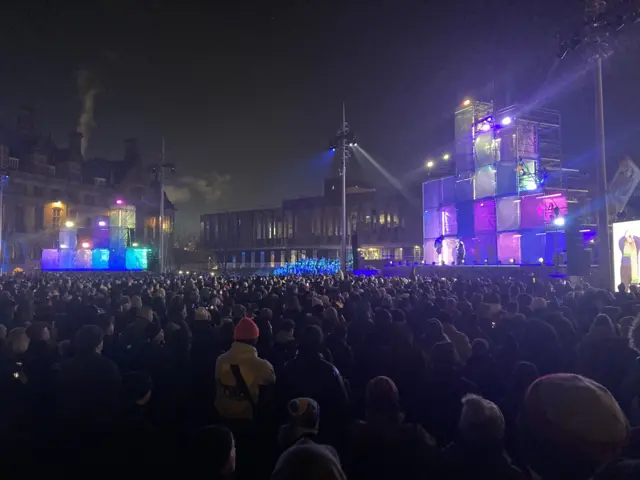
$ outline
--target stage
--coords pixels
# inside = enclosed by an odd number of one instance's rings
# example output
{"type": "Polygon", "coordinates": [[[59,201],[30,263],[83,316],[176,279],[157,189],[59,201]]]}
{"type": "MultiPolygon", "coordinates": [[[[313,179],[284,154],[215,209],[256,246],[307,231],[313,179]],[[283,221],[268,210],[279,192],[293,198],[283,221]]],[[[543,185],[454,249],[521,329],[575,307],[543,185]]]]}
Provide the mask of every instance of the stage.
{"type": "MultiPolygon", "coordinates": [[[[534,276],[538,278],[552,278],[567,279],[566,265],[559,266],[547,265],[452,265],[438,266],[434,265],[394,266],[389,265],[384,267],[378,272],[385,277],[409,277],[414,273],[420,276],[461,277],[465,278],[480,277],[487,277],[494,278],[505,277],[517,278],[534,276]]],[[[597,266],[591,266],[589,274],[582,278],[589,283],[591,278],[595,281],[597,277],[597,266]]]]}

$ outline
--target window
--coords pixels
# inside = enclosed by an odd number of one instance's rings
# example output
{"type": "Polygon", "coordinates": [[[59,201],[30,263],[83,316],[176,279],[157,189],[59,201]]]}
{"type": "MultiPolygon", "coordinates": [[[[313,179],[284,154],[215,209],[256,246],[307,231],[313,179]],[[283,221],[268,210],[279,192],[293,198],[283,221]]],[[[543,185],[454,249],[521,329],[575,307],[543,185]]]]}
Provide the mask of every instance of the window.
{"type": "Polygon", "coordinates": [[[265,253],[266,252],[262,251],[260,253],[260,267],[264,267],[265,259],[265,253]]]}
{"type": "Polygon", "coordinates": [[[252,269],[255,265],[255,253],[253,250],[250,255],[250,262],[252,269]]]}
{"type": "Polygon", "coordinates": [[[78,203],[78,196],[76,192],[70,191],[69,191],[67,195],[68,196],[68,200],[73,203],[78,203]]]}
{"type": "Polygon", "coordinates": [[[55,230],[56,229],[60,228],[61,217],[62,213],[62,209],[57,207],[52,209],[52,226],[55,230]]]}
{"type": "Polygon", "coordinates": [[[275,268],[275,253],[276,252],[272,251],[270,253],[270,264],[271,268],[275,268]]]}
{"type": "Polygon", "coordinates": [[[44,227],[44,207],[42,206],[38,206],[34,207],[34,225],[36,230],[42,230],[44,227]]]}
{"type": "Polygon", "coordinates": [[[245,266],[246,256],[246,252],[242,252],[241,255],[241,268],[244,268],[245,266]]]}
{"type": "Polygon", "coordinates": [[[87,194],[84,197],[84,203],[89,206],[94,206],[95,204],[95,198],[93,195],[87,194]]]}
{"type": "Polygon", "coordinates": [[[40,186],[34,185],[33,190],[33,195],[36,197],[43,197],[44,195],[44,189],[40,186]]]}
{"type": "Polygon", "coordinates": [[[106,184],[106,179],[97,177],[94,177],[94,185],[99,186],[105,186],[106,184]]]}
{"type": "Polygon", "coordinates": [[[318,251],[317,249],[313,249],[312,254],[312,258],[317,259],[318,257],[318,251]]]}
{"type": "Polygon", "coordinates": [[[306,250],[301,250],[300,253],[300,259],[302,260],[306,259],[306,250]]]}
{"type": "Polygon", "coordinates": [[[280,254],[280,266],[284,266],[285,264],[285,251],[281,251],[280,254]]]}
{"type": "Polygon", "coordinates": [[[297,252],[296,250],[292,250],[290,253],[290,261],[291,263],[295,263],[297,260],[297,252]]]}
{"type": "Polygon", "coordinates": [[[61,191],[56,189],[55,189],[51,191],[51,199],[54,201],[60,201],[61,199],[61,191]]]}
{"type": "Polygon", "coordinates": [[[17,205],[15,208],[15,231],[19,233],[21,233],[25,232],[25,224],[24,220],[25,218],[24,211],[24,207],[21,205],[17,205]]]}

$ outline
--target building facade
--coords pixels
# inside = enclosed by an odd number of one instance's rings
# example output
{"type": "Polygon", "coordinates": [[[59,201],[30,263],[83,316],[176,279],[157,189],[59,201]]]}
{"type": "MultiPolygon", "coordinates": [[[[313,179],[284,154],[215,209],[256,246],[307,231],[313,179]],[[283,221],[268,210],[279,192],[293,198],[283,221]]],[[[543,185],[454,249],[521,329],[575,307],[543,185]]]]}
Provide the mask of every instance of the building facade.
{"type": "Polygon", "coordinates": [[[73,224],[80,236],[83,229],[91,228],[93,219],[107,216],[116,200],[136,207],[136,227],[131,240],[152,248],[158,244],[161,223],[170,241],[173,231],[175,208],[165,195],[165,217],[162,223],[159,218],[160,192],[159,184],[139,154],[135,140],[126,140],[123,158],[113,161],[102,159],[84,159],[81,147],[82,135],[76,132],[70,133],[67,147],[59,147],[50,137],[37,132],[33,112],[22,108],[14,125],[0,125],[0,167],[3,179],[2,192],[2,246],[1,263],[6,272],[17,268],[39,268],[42,248],[61,248],[59,230],[73,224]]]}
{"type": "MultiPolygon", "coordinates": [[[[201,248],[208,252],[214,263],[227,268],[274,268],[306,258],[339,259],[342,230],[341,183],[339,178],[325,180],[323,196],[286,200],[278,208],[213,213],[201,215],[201,248]]],[[[360,257],[365,261],[413,261],[422,259],[422,238],[420,184],[402,191],[375,189],[361,182],[350,181],[347,188],[347,220],[348,249],[352,248],[355,239],[360,257]]]]}

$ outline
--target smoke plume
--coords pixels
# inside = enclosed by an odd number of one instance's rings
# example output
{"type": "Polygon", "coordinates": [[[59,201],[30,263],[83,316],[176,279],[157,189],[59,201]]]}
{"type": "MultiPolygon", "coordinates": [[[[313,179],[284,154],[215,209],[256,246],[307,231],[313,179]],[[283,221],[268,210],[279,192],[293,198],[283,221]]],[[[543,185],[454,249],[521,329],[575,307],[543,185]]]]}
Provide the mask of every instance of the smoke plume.
{"type": "Polygon", "coordinates": [[[84,157],[91,133],[91,131],[95,125],[94,116],[94,109],[95,99],[102,89],[95,74],[88,70],[79,70],[77,73],[77,80],[78,92],[82,107],[78,122],[77,131],[83,135],[81,146],[81,151],[84,157]]]}
{"type": "Polygon", "coordinates": [[[214,203],[223,195],[231,179],[230,175],[220,175],[215,172],[201,177],[185,176],[179,177],[165,186],[166,193],[169,199],[176,204],[183,204],[192,201],[197,201],[208,204],[214,203]]]}

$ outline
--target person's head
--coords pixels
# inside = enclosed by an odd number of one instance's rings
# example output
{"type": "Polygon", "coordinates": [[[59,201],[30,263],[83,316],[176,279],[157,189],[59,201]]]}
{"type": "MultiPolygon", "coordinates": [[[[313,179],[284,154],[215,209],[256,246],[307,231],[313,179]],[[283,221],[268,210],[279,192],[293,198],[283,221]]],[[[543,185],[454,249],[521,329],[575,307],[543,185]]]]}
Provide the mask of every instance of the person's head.
{"type": "Polygon", "coordinates": [[[157,344],[161,344],[165,339],[164,331],[161,327],[158,322],[151,322],[146,325],[144,332],[147,339],[152,343],[157,344]]]}
{"type": "Polygon", "coordinates": [[[451,341],[447,340],[436,343],[431,350],[431,355],[432,365],[435,370],[447,370],[455,368],[460,365],[460,360],[454,345],[451,341]]]}
{"type": "Polygon", "coordinates": [[[473,340],[471,345],[472,349],[472,354],[477,357],[478,356],[486,356],[489,352],[489,344],[487,340],[482,338],[477,338],[473,340]]]}
{"type": "Polygon", "coordinates": [[[594,381],[576,374],[554,374],[539,378],[529,387],[521,411],[520,426],[525,456],[531,468],[543,478],[570,478],[578,480],[590,478],[598,468],[619,457],[630,436],[630,427],[625,415],[612,395],[607,389],[594,381]]]}
{"type": "Polygon", "coordinates": [[[313,444],[304,444],[300,445],[295,445],[284,452],[280,457],[271,476],[271,480],[346,480],[346,476],[341,468],[339,459],[336,456],[335,452],[323,445],[313,444]]]}
{"type": "Polygon", "coordinates": [[[528,362],[522,361],[515,364],[511,373],[511,384],[516,394],[523,395],[529,387],[539,376],[538,370],[535,364],[528,362]]]}
{"type": "Polygon", "coordinates": [[[495,403],[477,395],[469,394],[462,398],[463,406],[459,421],[458,428],[459,435],[462,440],[467,443],[482,445],[487,445],[500,443],[504,437],[505,427],[505,421],[502,413],[495,403]]]}
{"type": "Polygon", "coordinates": [[[391,314],[387,309],[380,308],[376,310],[373,321],[376,328],[383,331],[387,331],[390,327],[392,325],[393,321],[391,314]]]}
{"type": "Polygon", "coordinates": [[[243,317],[236,326],[234,330],[233,336],[233,340],[236,342],[244,343],[255,346],[257,343],[259,336],[259,328],[251,318],[247,317],[243,317]]]}
{"type": "Polygon", "coordinates": [[[142,307],[142,300],[140,296],[136,295],[135,295],[131,297],[131,307],[129,308],[138,309],[142,307]]]}
{"type": "Polygon", "coordinates": [[[9,332],[7,339],[7,345],[11,353],[15,355],[19,355],[24,354],[27,350],[31,341],[24,327],[16,327],[9,332]]]}
{"type": "Polygon", "coordinates": [[[196,431],[191,435],[190,442],[191,449],[197,462],[202,462],[204,468],[211,469],[210,474],[221,475],[230,475],[235,471],[236,463],[236,453],[235,440],[232,432],[223,426],[207,426],[196,431]]]}
{"type": "Polygon", "coordinates": [[[150,377],[146,372],[138,371],[135,371],[124,374],[122,378],[122,387],[125,404],[142,406],[146,405],[150,401],[152,393],[152,382],[150,377]]]}
{"type": "Polygon", "coordinates": [[[629,339],[629,335],[633,324],[636,318],[632,316],[626,316],[622,318],[621,317],[619,326],[620,328],[620,335],[622,338],[629,339]]]}
{"type": "Polygon", "coordinates": [[[321,349],[324,339],[322,331],[317,325],[308,325],[301,330],[297,337],[300,353],[318,353],[321,349]]]}
{"type": "Polygon", "coordinates": [[[602,337],[608,337],[615,336],[616,332],[615,328],[611,319],[608,315],[604,314],[598,314],[595,318],[589,330],[589,334],[592,335],[602,337]]]}
{"type": "Polygon", "coordinates": [[[153,320],[153,313],[154,313],[152,308],[148,306],[140,306],[136,311],[136,317],[142,321],[147,321],[145,322],[151,323],[153,320]]]}
{"type": "Polygon", "coordinates": [[[27,328],[26,332],[32,342],[37,341],[42,341],[49,342],[51,338],[51,334],[49,324],[45,322],[38,321],[30,324],[27,328]]]}
{"type": "Polygon", "coordinates": [[[402,421],[402,415],[399,392],[396,385],[390,378],[382,376],[378,376],[369,381],[366,390],[366,404],[367,416],[369,419],[374,418],[382,418],[394,421],[402,421]]]}
{"type": "Polygon", "coordinates": [[[79,329],[74,338],[74,346],[75,350],[78,354],[97,353],[101,353],[103,345],[103,338],[104,334],[102,329],[95,325],[85,325],[79,329]]]}
{"type": "Polygon", "coordinates": [[[288,419],[288,424],[291,426],[306,432],[313,433],[317,433],[319,426],[320,413],[318,404],[314,399],[303,397],[302,397],[291,400],[287,405],[288,419]]]}
{"type": "Polygon", "coordinates": [[[102,328],[103,332],[105,336],[110,336],[114,335],[115,327],[114,322],[114,318],[110,315],[104,313],[97,316],[97,325],[102,328]]]}
{"type": "Polygon", "coordinates": [[[206,308],[202,307],[198,307],[195,311],[195,321],[210,322],[211,322],[211,316],[209,312],[206,308]]]}

